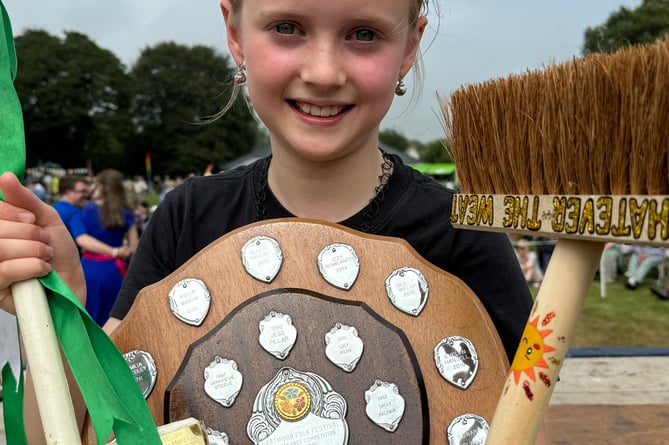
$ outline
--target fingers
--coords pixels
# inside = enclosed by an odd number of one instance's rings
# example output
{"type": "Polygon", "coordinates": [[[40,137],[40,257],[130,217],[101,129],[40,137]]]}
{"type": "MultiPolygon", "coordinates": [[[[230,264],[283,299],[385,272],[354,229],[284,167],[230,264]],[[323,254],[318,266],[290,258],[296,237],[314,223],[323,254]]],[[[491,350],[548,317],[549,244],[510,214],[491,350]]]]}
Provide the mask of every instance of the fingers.
{"type": "Polygon", "coordinates": [[[130,256],[132,253],[131,249],[129,247],[125,246],[121,246],[119,249],[118,257],[124,260],[127,260],[130,256]]]}
{"type": "MultiPolygon", "coordinates": [[[[11,216],[3,215],[3,211],[10,207],[8,204],[0,202],[0,239],[18,239],[35,241],[39,241],[46,244],[50,243],[52,237],[49,232],[45,229],[35,225],[34,224],[11,220],[11,216]]],[[[4,212],[8,214],[12,212],[4,212]]]]}
{"type": "Polygon", "coordinates": [[[17,259],[0,261],[0,309],[4,310],[15,315],[16,312],[11,292],[11,285],[17,282],[24,281],[33,278],[38,278],[43,276],[50,272],[52,268],[49,262],[36,258],[21,258],[17,259]]]}
{"type": "Polygon", "coordinates": [[[19,258],[0,262],[0,289],[9,288],[13,283],[41,277],[45,275],[51,271],[52,267],[47,261],[32,257],[30,258],[19,258]]]}
{"type": "Polygon", "coordinates": [[[13,174],[9,172],[5,172],[0,177],[0,190],[7,204],[0,206],[0,219],[4,219],[29,223],[34,222],[42,226],[58,223],[59,219],[57,213],[47,204],[43,202],[32,192],[21,184],[17,177],[13,174]]]}

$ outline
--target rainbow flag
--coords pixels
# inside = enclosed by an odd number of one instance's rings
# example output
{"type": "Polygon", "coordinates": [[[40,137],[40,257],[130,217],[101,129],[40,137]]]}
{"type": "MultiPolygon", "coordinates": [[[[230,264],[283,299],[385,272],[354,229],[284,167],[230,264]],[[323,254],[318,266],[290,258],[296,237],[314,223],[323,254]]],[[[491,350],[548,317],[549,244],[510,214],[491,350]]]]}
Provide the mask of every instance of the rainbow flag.
{"type": "Polygon", "coordinates": [[[145,155],[145,164],[146,178],[149,183],[151,183],[152,179],[151,164],[151,157],[150,152],[146,152],[145,155]]]}

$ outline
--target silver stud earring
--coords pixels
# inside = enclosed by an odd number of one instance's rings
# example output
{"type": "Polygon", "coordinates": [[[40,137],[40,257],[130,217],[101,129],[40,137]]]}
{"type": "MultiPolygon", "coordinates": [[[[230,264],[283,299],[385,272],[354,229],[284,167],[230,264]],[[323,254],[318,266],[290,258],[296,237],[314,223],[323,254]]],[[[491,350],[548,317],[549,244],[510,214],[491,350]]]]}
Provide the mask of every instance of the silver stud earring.
{"type": "Polygon", "coordinates": [[[233,77],[233,80],[236,85],[240,86],[245,84],[247,80],[245,63],[243,61],[242,63],[238,65],[237,70],[233,77]]]}
{"type": "Polygon", "coordinates": [[[399,78],[396,85],[395,89],[395,93],[397,96],[401,96],[405,95],[407,91],[407,87],[404,83],[402,78],[399,78]]]}

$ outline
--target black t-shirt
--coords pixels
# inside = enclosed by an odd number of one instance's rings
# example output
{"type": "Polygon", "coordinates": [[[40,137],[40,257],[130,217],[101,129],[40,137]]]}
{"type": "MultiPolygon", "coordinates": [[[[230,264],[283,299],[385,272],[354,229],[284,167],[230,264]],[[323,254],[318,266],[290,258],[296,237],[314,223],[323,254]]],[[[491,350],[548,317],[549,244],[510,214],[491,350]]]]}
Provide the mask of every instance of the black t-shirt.
{"type": "MultiPolygon", "coordinates": [[[[404,239],[429,262],[463,280],[482,301],[497,329],[508,357],[512,360],[532,305],[532,299],[506,234],[454,229],[450,222],[453,193],[430,178],[403,164],[399,157],[391,156],[394,166],[393,174],[383,192],[383,198],[373,210],[371,205],[339,224],[358,230],[365,224],[368,233],[404,239]]],[[[140,289],[162,279],[183,264],[204,247],[228,232],[258,220],[257,197],[262,178],[264,159],[247,166],[210,176],[190,178],[167,195],[152,217],[141,238],[111,316],[120,319],[125,317],[140,289]]],[[[264,199],[265,219],[293,217],[279,202],[270,191],[264,199]]]]}

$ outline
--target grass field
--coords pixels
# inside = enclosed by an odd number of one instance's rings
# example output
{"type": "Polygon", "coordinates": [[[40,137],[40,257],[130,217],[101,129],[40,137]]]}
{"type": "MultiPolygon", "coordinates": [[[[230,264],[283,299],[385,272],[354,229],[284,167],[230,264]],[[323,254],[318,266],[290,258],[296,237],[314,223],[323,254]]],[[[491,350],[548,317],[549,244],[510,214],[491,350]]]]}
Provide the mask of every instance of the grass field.
{"type": "MultiPolygon", "coordinates": [[[[656,286],[656,277],[651,277],[635,290],[630,290],[625,287],[623,278],[619,278],[617,282],[606,285],[606,296],[601,298],[601,288],[598,280],[593,281],[577,324],[575,336],[570,347],[646,347],[669,346],[669,300],[661,300],[651,292],[651,286],[656,286]]],[[[532,289],[532,293],[536,294],[536,289],[532,289]]]]}

